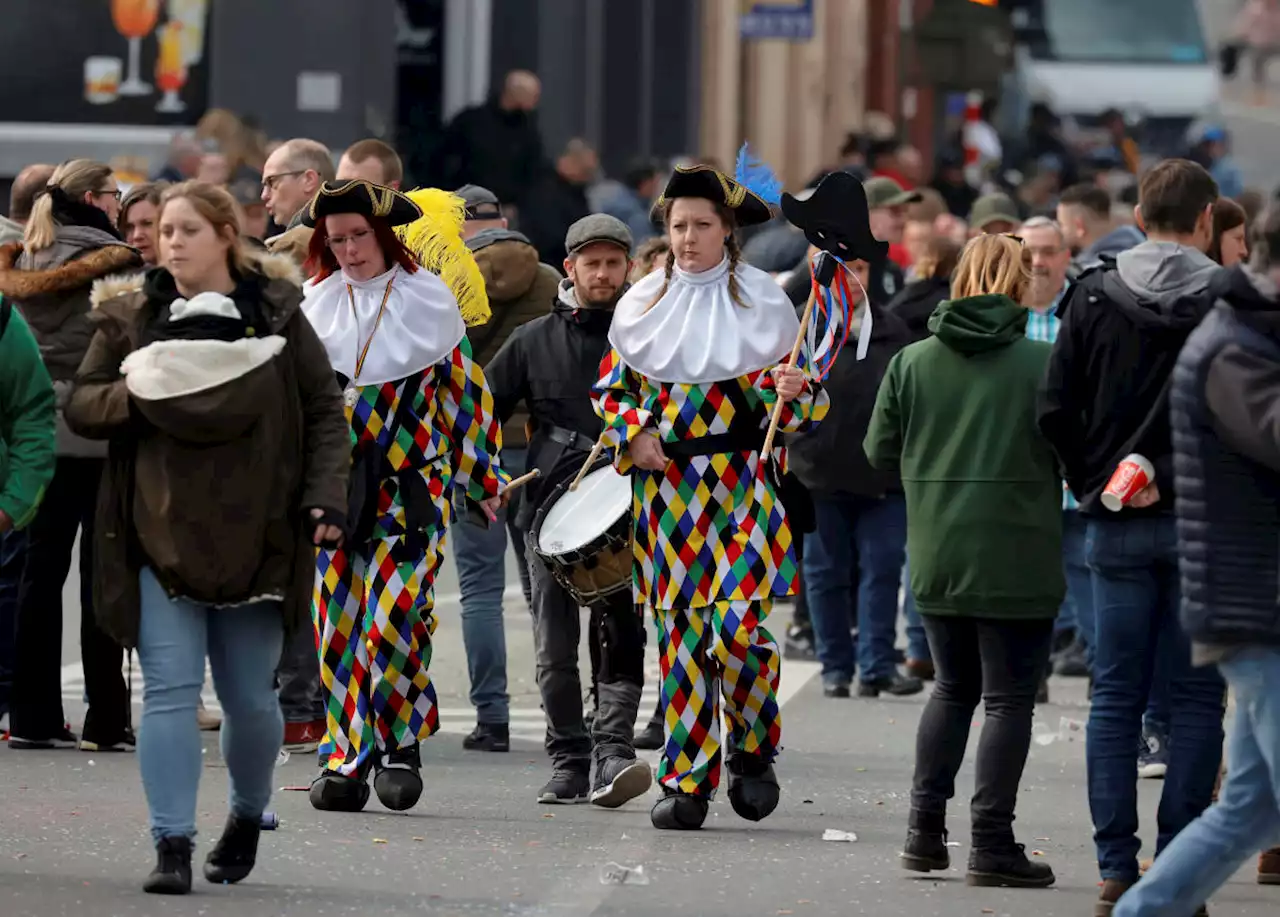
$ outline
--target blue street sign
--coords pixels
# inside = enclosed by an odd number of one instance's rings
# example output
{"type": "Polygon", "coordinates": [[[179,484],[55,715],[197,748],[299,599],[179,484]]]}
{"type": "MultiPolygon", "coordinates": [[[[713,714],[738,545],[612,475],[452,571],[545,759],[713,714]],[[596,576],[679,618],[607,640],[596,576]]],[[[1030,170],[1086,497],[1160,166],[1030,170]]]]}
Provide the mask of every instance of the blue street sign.
{"type": "Polygon", "coordinates": [[[814,32],[814,0],[773,0],[773,2],[744,2],[740,22],[740,34],[743,39],[778,39],[794,41],[806,41],[812,39],[814,32]]]}

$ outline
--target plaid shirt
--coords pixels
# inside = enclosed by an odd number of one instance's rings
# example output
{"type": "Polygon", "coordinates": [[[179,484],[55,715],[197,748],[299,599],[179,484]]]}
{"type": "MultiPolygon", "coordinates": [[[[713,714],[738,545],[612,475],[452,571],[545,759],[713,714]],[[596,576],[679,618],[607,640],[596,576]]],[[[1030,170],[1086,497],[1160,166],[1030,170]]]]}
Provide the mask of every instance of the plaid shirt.
{"type": "MultiPolygon", "coordinates": [[[[1043,310],[1029,309],[1026,336],[1029,340],[1040,341],[1052,344],[1056,341],[1060,323],[1056,315],[1056,310],[1066,291],[1066,285],[1050,306],[1043,310]]],[[[1064,486],[1063,510],[1078,510],[1079,503],[1069,489],[1064,486]]]]}

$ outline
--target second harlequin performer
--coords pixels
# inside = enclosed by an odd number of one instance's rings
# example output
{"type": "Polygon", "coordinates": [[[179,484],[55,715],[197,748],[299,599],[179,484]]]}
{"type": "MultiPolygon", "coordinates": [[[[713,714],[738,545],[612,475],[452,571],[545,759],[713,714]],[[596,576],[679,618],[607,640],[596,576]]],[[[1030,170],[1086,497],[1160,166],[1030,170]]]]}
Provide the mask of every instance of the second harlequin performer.
{"type": "Polygon", "coordinates": [[[509,477],[499,467],[500,429],[483,372],[473,361],[465,333],[466,318],[483,319],[487,313],[482,283],[461,239],[462,200],[435,190],[414,192],[417,201],[397,191],[361,180],[323,185],[302,218],[313,229],[305,312],[324,345],[341,386],[354,445],[346,539],[340,549],[319,549],[313,615],[317,629],[328,732],[319,752],[323,770],[311,786],[310,801],[319,810],[359,811],[368,800],[370,771],[379,800],[394,811],[412,808],[421,795],[419,742],[439,729],[436,694],[428,674],[434,628],[433,583],[442,558],[453,487],[491,516],[509,477]]]}
{"type": "Polygon", "coordinates": [[[786,365],[799,328],[796,314],[785,294],[768,274],[741,263],[734,228],[766,222],[771,216],[766,201],[740,183],[705,165],[677,169],[656,205],[672,243],[666,266],[636,283],[618,303],[594,396],[608,445],[617,447],[617,470],[633,473],[635,590],[637,602],[651,608],[660,634],[660,694],[665,734],[658,775],[662,795],[650,812],[654,826],[666,829],[700,829],[719,784],[722,755],[728,772],[728,796],[736,813],[758,821],[776,809],[780,791],[773,767],[781,735],[777,690],[781,660],[777,644],[764,625],[774,597],[793,594],[798,584],[790,524],[771,471],[762,465],[761,451],[773,404],[782,398],[781,432],[802,432],[816,425],[827,411],[827,396],[796,367],[786,365]],[[731,726],[726,755],[720,740],[720,694],[731,726]]]}

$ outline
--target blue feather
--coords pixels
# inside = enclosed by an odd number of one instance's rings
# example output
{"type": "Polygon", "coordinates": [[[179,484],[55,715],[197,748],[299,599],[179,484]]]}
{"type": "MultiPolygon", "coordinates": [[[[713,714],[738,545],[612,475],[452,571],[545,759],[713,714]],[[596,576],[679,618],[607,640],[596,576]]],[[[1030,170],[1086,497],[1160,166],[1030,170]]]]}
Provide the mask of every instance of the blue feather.
{"type": "Polygon", "coordinates": [[[738,153],[734,177],[735,181],[755,194],[767,203],[775,206],[780,203],[783,187],[771,168],[764,162],[753,157],[750,152],[748,143],[744,142],[738,153]]]}

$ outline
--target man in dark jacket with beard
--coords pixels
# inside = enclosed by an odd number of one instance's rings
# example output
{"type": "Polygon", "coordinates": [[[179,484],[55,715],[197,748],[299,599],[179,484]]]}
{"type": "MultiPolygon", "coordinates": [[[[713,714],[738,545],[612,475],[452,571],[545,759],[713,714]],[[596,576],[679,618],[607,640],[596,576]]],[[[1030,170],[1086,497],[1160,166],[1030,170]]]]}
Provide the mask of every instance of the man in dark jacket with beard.
{"type": "MultiPolygon", "coordinates": [[[[507,659],[503,612],[508,536],[515,553],[526,601],[531,597],[523,538],[513,522],[523,496],[518,490],[510,506],[499,511],[497,523],[484,527],[462,517],[452,528],[461,597],[461,619],[470,683],[470,699],[477,712],[477,726],[463,741],[464,749],[497,752],[509,752],[509,694],[507,686],[507,659]]],[[[476,363],[484,368],[520,326],[547,314],[555,298],[561,276],[555,268],[540,262],[537,252],[526,237],[507,228],[495,193],[474,184],[457,189],[466,206],[463,234],[483,276],[492,314],[486,323],[467,329],[476,363]]],[[[515,476],[525,472],[527,412],[519,411],[507,418],[503,430],[503,467],[515,476]]]]}
{"type": "Polygon", "coordinates": [[[1184,342],[1212,305],[1210,285],[1221,269],[1204,255],[1212,239],[1212,208],[1218,196],[1216,183],[1202,167],[1185,160],[1165,160],[1143,176],[1136,215],[1149,240],[1081,276],[1059,306],[1060,328],[1042,392],[1038,424],[1057,454],[1066,480],[1088,520],[1086,558],[1092,574],[1095,603],[1095,680],[1087,746],[1090,803],[1103,888],[1096,912],[1104,915],[1138,878],[1137,759],[1142,722],[1159,642],[1165,642],[1170,673],[1171,749],[1158,819],[1157,853],[1209,804],[1220,765],[1224,690],[1221,678],[1213,670],[1192,668],[1188,638],[1178,623],[1179,589],[1173,458],[1168,403],[1171,372],[1184,342]],[[1136,452],[1154,466],[1154,481],[1117,513],[1105,509],[1099,497],[1121,461],[1136,452]]]}
{"type": "MultiPolygon", "coordinates": [[[[1280,626],[1276,595],[1280,564],[1280,372],[1280,211],[1273,210],[1267,219],[1256,273],[1240,265],[1222,273],[1212,285],[1219,304],[1189,338],[1174,369],[1171,397],[1178,502],[1177,517],[1182,589],[1181,620],[1193,643],[1194,662],[1220,667],[1236,700],[1235,724],[1226,758],[1229,770],[1219,801],[1175,838],[1140,883],[1125,895],[1115,910],[1115,915],[1165,914],[1199,905],[1262,846],[1280,844],[1280,626]]],[[[1259,881],[1280,881],[1280,850],[1270,850],[1259,864],[1259,881]]]]}
{"type": "MultiPolygon", "coordinates": [[[[543,475],[526,487],[516,525],[527,531],[538,509],[559,483],[576,473],[602,432],[591,403],[590,390],[599,377],[599,364],[609,349],[607,336],[616,302],[624,290],[633,238],[621,220],[597,213],[572,224],[565,239],[567,280],[561,283],[553,313],[521,326],[485,370],[499,417],[506,420],[522,400],[532,414],[533,428],[527,466],[540,469],[543,475]]],[[[585,726],[578,657],[581,628],[579,604],[557,582],[541,560],[530,555],[538,682],[548,723],[548,750],[553,759],[553,776],[537,796],[540,803],[561,804],[589,801],[611,809],[646,792],[652,780],[648,765],[635,759],[633,732],[643,685],[644,623],[628,589],[592,616],[602,651],[598,684],[599,707],[589,736],[585,726]],[[595,783],[589,779],[594,737],[595,783]]]]}
{"type": "MultiPolygon", "coordinates": [[[[908,328],[897,316],[866,300],[856,310],[861,322],[871,309],[871,338],[865,359],[858,361],[851,350],[843,351],[824,383],[831,395],[831,411],[818,429],[789,443],[789,467],[814,497],[816,529],[805,537],[803,580],[827,697],[849,697],[855,668],[859,676],[858,696],[877,697],[881,691],[899,696],[919,693],[923,682],[898,672],[894,650],[899,588],[906,544],[906,508],[901,483],[895,473],[872,470],[862,448],[882,378],[892,357],[912,340],[908,328]],[[856,654],[850,631],[855,623],[858,631],[856,654]],[[856,621],[851,621],[851,610],[856,606],[856,621]]],[[[856,260],[848,265],[867,284],[868,263],[856,260]]],[[[851,344],[859,332],[850,329],[851,344]]]]}

